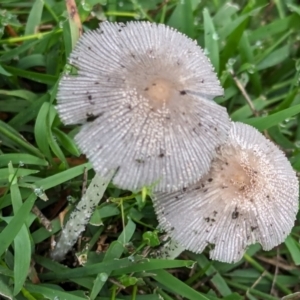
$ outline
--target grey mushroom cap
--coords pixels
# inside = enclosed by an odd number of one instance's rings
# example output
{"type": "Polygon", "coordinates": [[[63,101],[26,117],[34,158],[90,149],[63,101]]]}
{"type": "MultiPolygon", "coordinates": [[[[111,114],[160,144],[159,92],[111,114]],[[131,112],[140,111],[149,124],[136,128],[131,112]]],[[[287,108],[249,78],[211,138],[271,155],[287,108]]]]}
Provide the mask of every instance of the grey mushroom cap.
{"type": "Polygon", "coordinates": [[[105,22],[98,29],[84,34],[71,54],[69,62],[78,69],[77,75],[64,75],[60,83],[57,98],[58,103],[57,108],[61,120],[66,124],[84,123],[75,139],[82,152],[88,157],[97,173],[104,176],[111,170],[118,170],[113,180],[114,184],[124,189],[134,190],[153,185],[154,190],[171,191],[195,182],[208,171],[216,148],[226,140],[230,126],[230,122],[226,109],[211,101],[214,97],[224,94],[212,66],[197,43],[184,35],[165,25],[146,22],[130,22],[126,24],[105,22]]]}
{"type": "Polygon", "coordinates": [[[207,246],[211,246],[210,255],[211,259],[231,263],[239,261],[242,257],[248,246],[257,242],[261,244],[264,250],[269,250],[283,242],[293,227],[298,209],[299,183],[295,173],[283,152],[254,128],[248,125],[233,122],[227,143],[221,147],[212,163],[210,171],[198,182],[181,191],[170,193],[157,193],[154,198],[154,203],[160,226],[175,240],[186,249],[196,253],[201,253],[207,246]]]}

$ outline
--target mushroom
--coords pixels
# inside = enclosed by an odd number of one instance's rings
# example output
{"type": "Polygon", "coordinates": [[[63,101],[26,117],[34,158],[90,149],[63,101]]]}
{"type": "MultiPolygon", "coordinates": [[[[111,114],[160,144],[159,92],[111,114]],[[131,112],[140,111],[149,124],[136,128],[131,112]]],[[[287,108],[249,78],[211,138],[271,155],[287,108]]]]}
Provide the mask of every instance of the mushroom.
{"type": "Polygon", "coordinates": [[[210,171],[195,184],[176,192],[170,193],[157,193],[154,197],[154,203],[160,226],[176,241],[186,249],[199,254],[209,245],[211,259],[232,263],[241,259],[248,246],[257,242],[261,244],[264,250],[269,250],[283,242],[293,227],[298,209],[299,185],[296,174],[282,151],[253,127],[240,123],[232,123],[227,142],[218,149],[216,157],[212,161],[210,171]]]}
{"type": "Polygon", "coordinates": [[[118,170],[113,179],[114,184],[124,189],[137,190],[145,186],[154,185],[153,190],[171,191],[195,182],[208,171],[211,161],[215,154],[215,149],[226,140],[230,126],[230,121],[225,108],[216,104],[212,99],[223,92],[212,66],[197,43],[186,36],[165,25],[145,22],[111,23],[103,22],[99,29],[85,33],[81,38],[70,56],[69,63],[78,69],[77,75],[65,74],[60,83],[57,98],[58,102],[57,109],[61,120],[66,124],[84,123],[75,139],[80,149],[88,157],[98,175],[105,176],[111,170],[118,170]]]}

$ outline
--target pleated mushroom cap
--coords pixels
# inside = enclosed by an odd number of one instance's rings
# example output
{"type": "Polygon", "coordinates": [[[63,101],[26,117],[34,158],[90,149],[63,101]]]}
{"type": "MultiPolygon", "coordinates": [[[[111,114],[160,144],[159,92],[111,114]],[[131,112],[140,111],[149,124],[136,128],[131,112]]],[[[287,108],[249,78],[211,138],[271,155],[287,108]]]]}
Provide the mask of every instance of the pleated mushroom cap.
{"type": "Polygon", "coordinates": [[[57,97],[58,103],[57,107],[61,120],[66,124],[84,123],[75,139],[81,150],[88,158],[99,175],[106,175],[110,169],[119,169],[113,180],[115,184],[124,189],[136,190],[154,184],[154,190],[167,191],[174,190],[197,181],[208,169],[217,147],[225,141],[231,124],[226,110],[211,100],[215,97],[224,93],[210,63],[200,47],[191,39],[171,28],[164,25],[145,22],[114,23],[103,22],[100,29],[85,33],[70,56],[69,62],[78,69],[78,75],[64,75],[60,83],[57,97]]]}
{"type": "Polygon", "coordinates": [[[154,203],[160,225],[175,240],[182,246],[188,250],[198,253],[202,252],[206,246],[211,246],[210,255],[211,259],[231,263],[239,261],[249,245],[259,242],[265,250],[269,250],[283,242],[293,227],[298,209],[299,185],[296,175],[289,162],[282,151],[253,127],[239,123],[232,123],[232,127],[226,144],[221,147],[212,163],[210,171],[198,182],[178,192],[168,193],[156,193],[154,203]]]}

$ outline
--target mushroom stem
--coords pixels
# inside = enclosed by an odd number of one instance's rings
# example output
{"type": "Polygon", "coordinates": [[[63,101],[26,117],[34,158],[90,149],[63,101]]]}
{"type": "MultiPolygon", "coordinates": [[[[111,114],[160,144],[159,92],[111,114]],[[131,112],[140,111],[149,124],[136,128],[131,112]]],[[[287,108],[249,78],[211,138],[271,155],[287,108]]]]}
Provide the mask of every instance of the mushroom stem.
{"type": "Polygon", "coordinates": [[[107,176],[101,177],[96,174],[92,180],[85,194],[84,194],[74,210],[71,214],[69,219],[62,231],[61,235],[51,255],[52,259],[58,261],[63,260],[68,251],[73,247],[81,233],[85,230],[86,225],[89,221],[91,216],[99,202],[102,198],[105,191],[115,172],[110,172],[107,176]]]}

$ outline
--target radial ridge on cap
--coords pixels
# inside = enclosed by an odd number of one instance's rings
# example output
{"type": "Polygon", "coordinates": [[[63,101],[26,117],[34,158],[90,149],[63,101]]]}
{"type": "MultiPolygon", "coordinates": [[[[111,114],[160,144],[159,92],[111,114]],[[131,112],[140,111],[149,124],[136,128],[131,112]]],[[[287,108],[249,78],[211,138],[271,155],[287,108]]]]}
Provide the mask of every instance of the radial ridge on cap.
{"type": "Polygon", "coordinates": [[[91,162],[96,172],[103,176],[113,169],[118,170],[112,182],[124,189],[137,190],[145,186],[153,186],[154,190],[171,191],[195,182],[208,171],[216,150],[226,139],[231,125],[226,109],[211,100],[224,93],[210,62],[196,42],[168,26],[146,22],[111,23],[103,22],[99,29],[85,33],[81,38],[69,58],[69,63],[77,68],[77,75],[65,74],[60,83],[57,98],[57,109],[61,119],[66,124],[84,124],[75,138],[79,147],[91,162]]]}
{"type": "Polygon", "coordinates": [[[211,165],[211,169],[201,180],[180,191],[169,193],[156,193],[153,200],[160,226],[176,241],[186,249],[196,253],[200,253],[209,246],[211,259],[232,263],[241,259],[249,245],[259,242],[265,250],[269,250],[283,242],[291,231],[295,221],[298,210],[299,184],[296,174],[286,156],[277,146],[267,139],[253,127],[240,123],[232,123],[229,138],[225,144],[221,146],[211,165]]]}

